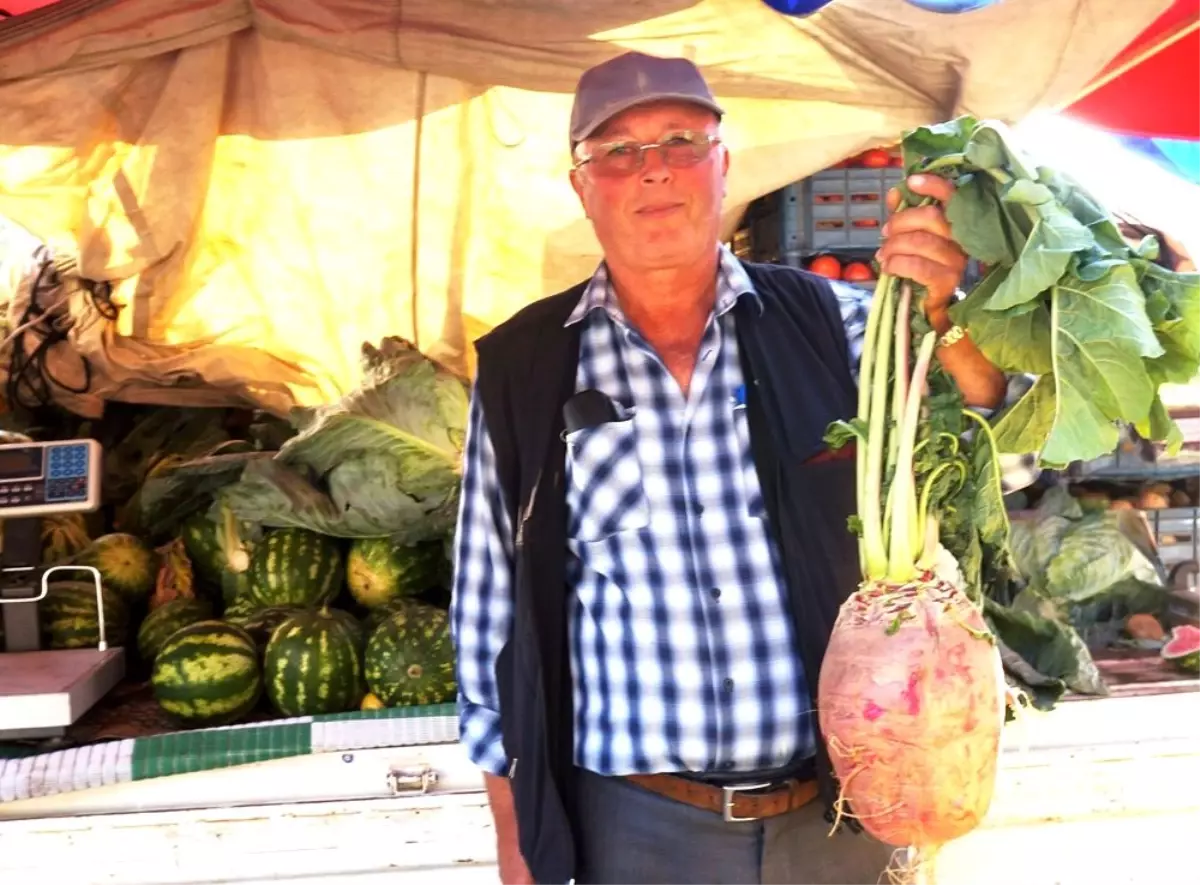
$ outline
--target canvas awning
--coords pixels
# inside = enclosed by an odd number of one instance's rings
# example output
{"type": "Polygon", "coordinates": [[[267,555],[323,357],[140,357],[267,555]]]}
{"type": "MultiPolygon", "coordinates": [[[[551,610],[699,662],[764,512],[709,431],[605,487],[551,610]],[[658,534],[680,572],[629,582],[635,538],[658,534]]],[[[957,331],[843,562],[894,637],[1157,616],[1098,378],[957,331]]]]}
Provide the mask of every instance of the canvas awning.
{"type": "Polygon", "coordinates": [[[576,282],[596,265],[598,247],[569,187],[565,131],[572,87],[584,67],[626,49],[690,56],[702,67],[728,112],[726,139],[733,153],[726,229],[751,200],[870,145],[895,141],[904,128],[965,112],[1009,120],[1069,101],[1136,34],[1168,7],[1171,0],[1011,0],[968,14],[943,17],[898,0],[841,0],[808,19],[782,17],[757,0],[667,0],[581,4],[572,0],[414,0],[369,3],[335,0],[64,0],[0,24],[0,212],[60,249],[78,252],[83,275],[113,282],[119,318],[110,324],[80,296],[70,346],[93,361],[92,388],[85,394],[57,393],[72,409],[96,411],[104,399],[255,402],[274,409],[326,399],[357,383],[359,344],[396,333],[454,365],[466,367],[470,339],[527,303],[576,282]]]}

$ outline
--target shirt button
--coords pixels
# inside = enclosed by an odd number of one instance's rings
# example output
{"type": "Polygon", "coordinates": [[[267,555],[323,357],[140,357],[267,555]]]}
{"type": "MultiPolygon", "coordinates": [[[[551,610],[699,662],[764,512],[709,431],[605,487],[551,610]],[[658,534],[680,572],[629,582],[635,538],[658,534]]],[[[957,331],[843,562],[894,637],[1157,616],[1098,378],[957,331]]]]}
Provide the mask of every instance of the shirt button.
{"type": "Polygon", "coordinates": [[[719,600],[721,593],[720,588],[711,588],[710,593],[713,600],[719,600]]]}
{"type": "Polygon", "coordinates": [[[725,678],[722,684],[723,688],[726,693],[732,693],[734,686],[734,681],[730,678],[725,678]]]}
{"type": "Polygon", "coordinates": [[[704,505],[697,501],[694,505],[694,509],[697,515],[701,515],[704,513],[705,509],[704,505]]]}

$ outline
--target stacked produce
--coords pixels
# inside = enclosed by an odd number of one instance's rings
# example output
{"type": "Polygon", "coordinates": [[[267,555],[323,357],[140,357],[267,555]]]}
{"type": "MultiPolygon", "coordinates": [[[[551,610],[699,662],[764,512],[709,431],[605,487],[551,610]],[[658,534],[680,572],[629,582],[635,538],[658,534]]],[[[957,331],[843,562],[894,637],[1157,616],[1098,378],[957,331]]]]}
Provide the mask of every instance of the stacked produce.
{"type": "Polygon", "coordinates": [[[102,578],[102,610],[98,608],[93,584],[69,572],[56,573],[40,614],[47,648],[77,648],[97,645],[102,614],[107,642],[128,649],[133,678],[146,677],[159,704],[181,728],[229,724],[263,716],[293,716],[451,702],[456,688],[447,617],[448,542],[457,508],[458,472],[466,419],[466,384],[401,341],[389,339],[378,349],[367,347],[364,385],[334,405],[297,412],[289,422],[223,410],[114,408],[102,423],[67,418],[59,427],[31,429],[29,438],[98,437],[105,450],[104,512],[44,520],[43,562],[95,566],[102,578]]]}
{"type": "MultiPolygon", "coordinates": [[[[851,529],[859,536],[863,583],[840,609],[819,678],[818,705],[821,729],[842,790],[838,805],[881,841],[911,849],[908,872],[920,872],[944,844],[976,828],[990,807],[1005,711],[1005,678],[1033,689],[1058,679],[1083,692],[1104,690],[1088,652],[1050,586],[1056,569],[1046,564],[1022,574],[1014,556],[997,461],[998,453],[1034,454],[1042,466],[1059,468],[1113,451],[1121,424],[1133,425],[1144,439],[1178,446],[1181,437],[1158,396],[1163,383],[1189,381],[1200,368],[1200,280],[1157,267],[1153,240],[1130,249],[1106,211],[1064,175],[1035,166],[1012,149],[999,126],[964,118],[907,133],[902,143],[906,171],[952,177],[958,186],[946,209],[953,236],[969,255],[989,266],[985,277],[952,312],[984,353],[1005,372],[1036,376],[1032,389],[990,423],[966,408],[953,381],[934,360],[935,338],[924,317],[921,288],[908,281],[881,276],[871,306],[861,367],[858,416],[830,428],[830,445],[857,444],[858,508],[851,529]]],[[[1085,557],[1073,567],[1068,591],[1088,599],[1105,580],[1085,557]]],[[[1168,642],[1175,661],[1184,656],[1185,642],[1168,642]]],[[[1036,561],[1040,553],[1035,538],[1023,561],[1036,561]]],[[[902,186],[906,206],[921,201],[902,186]]],[[[1121,577],[1148,577],[1134,569],[1121,577]]]]}

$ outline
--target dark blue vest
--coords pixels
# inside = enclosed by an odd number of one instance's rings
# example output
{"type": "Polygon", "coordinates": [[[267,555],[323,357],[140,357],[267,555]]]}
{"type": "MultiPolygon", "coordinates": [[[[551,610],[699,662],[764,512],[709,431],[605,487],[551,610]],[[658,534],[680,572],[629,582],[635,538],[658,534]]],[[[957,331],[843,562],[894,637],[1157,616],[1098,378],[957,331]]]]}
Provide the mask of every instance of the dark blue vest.
{"type": "MultiPolygon", "coordinates": [[[[532,304],[478,341],[477,391],[484,410],[515,535],[514,623],[497,665],[504,747],[514,764],[511,775],[522,853],[537,882],[566,882],[575,876],[573,821],[573,705],[567,636],[565,448],[563,406],[574,392],[581,325],[563,326],[585,289],[584,284],[532,304]]],[[[734,309],[747,397],[751,444],[772,532],[782,557],[801,655],[814,699],[821,663],[838,609],[859,582],[856,539],[847,531],[847,518],[854,513],[854,460],[850,449],[831,459],[822,438],[830,421],[854,417],[857,393],[850,369],[845,330],[835,296],[825,279],[788,267],[746,263],[746,270],[761,299],[741,298],[734,309]]],[[[830,807],[837,793],[831,768],[820,739],[817,769],[823,799],[830,807]]]]}

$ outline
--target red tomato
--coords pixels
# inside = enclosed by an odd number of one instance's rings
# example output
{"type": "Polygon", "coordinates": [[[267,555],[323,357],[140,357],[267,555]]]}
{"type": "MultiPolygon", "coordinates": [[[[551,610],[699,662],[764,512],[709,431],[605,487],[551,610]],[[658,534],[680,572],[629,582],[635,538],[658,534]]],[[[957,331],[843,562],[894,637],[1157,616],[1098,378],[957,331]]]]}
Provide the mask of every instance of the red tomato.
{"type": "Polygon", "coordinates": [[[856,261],[848,263],[843,270],[842,279],[853,282],[860,282],[869,281],[875,279],[874,273],[869,265],[863,262],[856,261]]]}
{"type": "Polygon", "coordinates": [[[831,255],[822,255],[812,260],[808,269],[812,272],[831,279],[840,279],[842,275],[842,269],[840,261],[835,257],[831,255]]]}
{"type": "Polygon", "coordinates": [[[889,153],[885,150],[881,149],[873,149],[865,152],[861,155],[861,165],[867,168],[882,168],[886,167],[890,164],[891,160],[889,153]]]}

